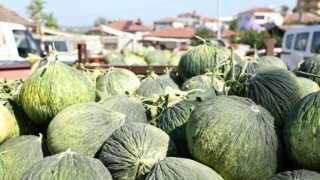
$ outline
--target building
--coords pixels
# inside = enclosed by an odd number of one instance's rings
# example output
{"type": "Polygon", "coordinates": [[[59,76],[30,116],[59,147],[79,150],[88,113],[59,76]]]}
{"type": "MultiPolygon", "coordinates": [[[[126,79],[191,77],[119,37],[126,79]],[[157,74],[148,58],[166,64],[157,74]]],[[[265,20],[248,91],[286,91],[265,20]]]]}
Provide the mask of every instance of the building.
{"type": "Polygon", "coordinates": [[[189,12],[181,14],[180,14],[176,17],[181,20],[184,24],[185,26],[196,27],[199,25],[200,19],[200,15],[196,14],[196,13],[194,10],[193,12],[189,12]]]}
{"type": "Polygon", "coordinates": [[[320,0],[298,0],[297,3],[297,4],[296,8],[297,12],[309,12],[313,13],[318,14],[320,15],[320,0]]]}
{"type": "Polygon", "coordinates": [[[320,16],[309,12],[294,12],[296,13],[287,14],[284,19],[284,24],[304,24],[313,23],[317,22],[318,24],[320,21],[320,16]]]}
{"type": "Polygon", "coordinates": [[[262,8],[253,8],[239,13],[238,16],[237,25],[238,29],[243,29],[243,27],[248,23],[246,22],[254,20],[254,23],[259,24],[262,28],[265,24],[269,23],[273,23],[279,26],[283,24],[284,20],[284,19],[280,12],[279,12],[274,9],[270,8],[266,8],[260,7],[262,8]]]}
{"type": "Polygon", "coordinates": [[[143,41],[145,46],[152,45],[159,43],[161,43],[159,44],[167,49],[168,49],[172,50],[178,47],[179,47],[190,44],[191,38],[195,37],[196,33],[196,29],[191,27],[186,27],[188,28],[169,28],[157,30],[153,32],[151,32],[143,36],[143,41]]]}
{"type": "Polygon", "coordinates": [[[164,18],[157,20],[154,21],[154,27],[156,30],[168,28],[180,28],[184,27],[184,23],[180,20],[176,18],[169,17],[165,17],[167,18],[164,18]]]}

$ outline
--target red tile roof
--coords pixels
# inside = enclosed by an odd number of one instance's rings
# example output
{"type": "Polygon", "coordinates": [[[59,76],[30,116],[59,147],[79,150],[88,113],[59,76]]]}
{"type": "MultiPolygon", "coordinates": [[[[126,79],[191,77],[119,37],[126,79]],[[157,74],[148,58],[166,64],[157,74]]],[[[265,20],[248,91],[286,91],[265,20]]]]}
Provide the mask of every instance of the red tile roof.
{"type": "Polygon", "coordinates": [[[123,31],[129,32],[138,31],[152,31],[154,27],[142,25],[140,21],[137,21],[121,20],[119,21],[118,21],[107,24],[108,27],[123,31]]]}
{"type": "Polygon", "coordinates": [[[250,14],[258,12],[279,12],[275,10],[276,9],[261,7],[256,7],[258,8],[254,8],[238,13],[241,14],[250,14]]]}
{"type": "Polygon", "coordinates": [[[287,14],[284,19],[284,23],[288,24],[297,23],[303,23],[316,22],[320,22],[320,16],[310,13],[306,12],[301,14],[299,13],[297,13],[287,14]]]}
{"type": "Polygon", "coordinates": [[[179,21],[181,20],[174,18],[170,17],[166,17],[158,20],[153,21],[156,22],[160,22],[169,23],[179,21]]]}
{"type": "Polygon", "coordinates": [[[124,30],[130,32],[135,31],[152,31],[153,29],[153,27],[151,26],[137,25],[134,25],[130,26],[128,29],[124,30]]]}
{"type": "Polygon", "coordinates": [[[127,22],[127,20],[122,20],[118,21],[107,24],[108,27],[119,30],[123,30],[127,22]]]}
{"type": "Polygon", "coordinates": [[[167,29],[163,29],[155,31],[145,35],[145,37],[152,37],[169,38],[191,38],[195,36],[196,32],[197,31],[193,28],[165,28],[167,29]]]}

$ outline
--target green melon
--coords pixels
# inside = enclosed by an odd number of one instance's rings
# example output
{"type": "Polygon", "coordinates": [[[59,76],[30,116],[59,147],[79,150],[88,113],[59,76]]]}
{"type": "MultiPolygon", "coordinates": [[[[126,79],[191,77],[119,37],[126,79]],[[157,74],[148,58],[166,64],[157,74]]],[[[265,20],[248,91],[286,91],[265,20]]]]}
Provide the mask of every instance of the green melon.
{"type": "Polygon", "coordinates": [[[144,58],[146,62],[150,65],[167,65],[169,61],[169,58],[165,55],[163,51],[159,50],[154,50],[156,51],[149,51],[144,58]]]}
{"type": "Polygon", "coordinates": [[[140,85],[140,80],[136,74],[129,70],[120,68],[113,68],[113,67],[108,69],[106,73],[102,75],[97,79],[96,88],[99,92],[105,93],[109,95],[120,95],[131,94],[136,91],[136,90],[140,85]]]}
{"type": "Polygon", "coordinates": [[[192,112],[187,123],[186,132],[189,150],[192,156],[199,162],[212,168],[225,179],[266,179],[281,170],[284,156],[281,139],[280,127],[276,124],[274,119],[270,113],[262,107],[254,103],[251,99],[237,96],[217,96],[209,101],[198,104],[192,112]]]}
{"type": "Polygon", "coordinates": [[[153,97],[159,95],[164,95],[165,93],[166,88],[169,87],[175,89],[179,89],[178,85],[171,80],[169,80],[158,75],[153,72],[152,72],[146,76],[141,82],[141,84],[139,88],[137,89],[136,93],[144,97],[153,97]]]}
{"type": "Polygon", "coordinates": [[[39,68],[26,79],[22,87],[20,94],[20,102],[24,111],[32,121],[39,125],[48,125],[55,115],[59,112],[66,107],[77,103],[95,101],[95,93],[93,85],[91,81],[82,73],[78,70],[58,61],[54,61],[39,68]]]}
{"type": "Polygon", "coordinates": [[[50,123],[48,127],[47,134],[47,138],[49,151],[53,154],[56,154],[70,149],[75,152],[81,153],[86,155],[92,157],[96,154],[102,145],[105,140],[110,136],[113,131],[123,125],[124,121],[124,115],[120,113],[111,110],[107,110],[104,106],[94,102],[89,103],[79,103],[68,107],[58,113],[50,123]]]}
{"type": "Polygon", "coordinates": [[[207,89],[213,88],[213,79],[212,74],[204,74],[200,75],[194,76],[187,80],[181,85],[180,89],[184,91],[199,90],[199,92],[209,90],[207,89]]]}
{"type": "Polygon", "coordinates": [[[258,58],[257,61],[262,64],[266,66],[272,66],[282,68],[287,70],[288,69],[286,63],[281,59],[275,56],[262,56],[258,58]]]}
{"type": "Polygon", "coordinates": [[[124,125],[120,128],[114,131],[112,135],[107,139],[103,145],[100,153],[99,158],[104,164],[110,172],[114,180],[126,179],[130,180],[138,179],[136,180],[144,179],[147,174],[155,163],[163,159],[167,156],[176,155],[176,149],[174,144],[167,134],[160,129],[148,124],[142,123],[128,123],[124,125]]]}
{"type": "Polygon", "coordinates": [[[319,180],[320,178],[320,174],[314,171],[307,170],[301,169],[299,170],[295,170],[282,172],[275,175],[268,179],[271,180],[319,180]]]}
{"type": "Polygon", "coordinates": [[[320,146],[320,91],[317,91],[306,96],[295,105],[290,111],[286,119],[283,127],[285,143],[287,151],[289,157],[299,168],[320,171],[320,150],[319,152],[320,146]]]}
{"type": "Polygon", "coordinates": [[[156,125],[157,127],[161,129],[165,132],[172,138],[175,143],[177,147],[178,153],[179,156],[184,157],[190,157],[190,153],[189,153],[186,135],[186,125],[190,115],[196,104],[195,102],[184,100],[170,107],[160,116],[159,120],[156,125]]]}
{"type": "Polygon", "coordinates": [[[125,115],[125,118],[126,122],[142,122],[147,123],[148,121],[147,115],[147,111],[142,102],[140,101],[136,98],[123,95],[115,95],[104,99],[100,102],[103,106],[107,108],[121,113],[125,115]]]}
{"type": "Polygon", "coordinates": [[[267,109],[274,117],[281,126],[283,122],[291,108],[296,103],[303,97],[304,93],[303,89],[297,78],[293,72],[281,68],[268,66],[269,67],[262,67],[256,70],[253,74],[249,73],[242,75],[239,80],[240,84],[235,83],[235,86],[231,86],[230,94],[232,94],[250,98],[256,103],[267,109]]]}
{"type": "Polygon", "coordinates": [[[150,171],[147,177],[146,176],[146,180],[161,180],[159,179],[168,180],[183,179],[188,180],[186,179],[193,180],[223,180],[223,178],[212,169],[196,161],[190,159],[182,158],[170,157],[168,157],[156,163],[150,171]]]}
{"type": "Polygon", "coordinates": [[[23,135],[10,139],[9,139],[0,145],[0,150],[6,163],[8,167],[8,179],[16,180],[21,179],[22,175],[35,163],[43,158],[48,155],[47,152],[46,145],[42,139],[42,135],[39,137],[32,135],[23,135]]]}
{"type": "Polygon", "coordinates": [[[10,134],[10,138],[16,137],[22,135],[33,135],[36,133],[36,129],[37,127],[28,117],[18,104],[12,100],[11,99],[7,99],[7,101],[5,104],[5,105],[9,110],[14,118],[15,122],[14,127],[14,129],[11,135],[10,134]]]}
{"type": "Polygon", "coordinates": [[[184,54],[182,56],[179,62],[178,67],[178,76],[184,81],[194,76],[204,74],[218,68],[220,73],[227,73],[229,69],[228,69],[227,65],[221,65],[227,63],[225,62],[220,65],[219,62],[229,59],[230,59],[231,53],[230,54],[216,46],[211,45],[207,44],[203,44],[195,47],[191,49],[184,54]]]}
{"type": "Polygon", "coordinates": [[[114,51],[110,51],[106,53],[105,58],[105,63],[108,64],[113,64],[122,63],[123,61],[123,55],[119,52],[112,50],[114,51]]]}
{"type": "Polygon", "coordinates": [[[304,60],[295,71],[296,75],[300,77],[305,77],[310,79],[314,81],[320,86],[320,54],[317,54],[313,56],[304,60]]]}
{"type": "Polygon", "coordinates": [[[97,159],[90,157],[68,150],[67,151],[54,155],[45,158],[39,161],[29,168],[31,169],[24,173],[22,180],[48,179],[67,180],[99,180],[112,180],[110,173],[106,167],[102,163],[102,162],[97,159]]]}
{"type": "Polygon", "coordinates": [[[319,85],[310,79],[303,77],[298,77],[298,79],[300,83],[304,90],[304,96],[305,96],[313,92],[319,91],[320,89],[319,85]]]}
{"type": "Polygon", "coordinates": [[[10,136],[14,131],[15,122],[14,117],[10,112],[8,108],[1,103],[0,104],[0,144],[6,140],[6,139],[10,137],[10,136]]]}
{"type": "Polygon", "coordinates": [[[8,176],[8,167],[3,156],[2,155],[1,151],[0,153],[0,178],[1,180],[5,180],[9,179],[8,176]]]}

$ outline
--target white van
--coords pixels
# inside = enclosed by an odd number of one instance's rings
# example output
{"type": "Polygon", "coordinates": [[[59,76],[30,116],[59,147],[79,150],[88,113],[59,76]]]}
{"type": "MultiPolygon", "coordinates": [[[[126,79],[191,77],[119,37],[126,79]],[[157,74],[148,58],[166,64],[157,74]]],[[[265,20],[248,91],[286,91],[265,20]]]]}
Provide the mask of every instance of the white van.
{"type": "Polygon", "coordinates": [[[28,30],[26,26],[19,24],[4,22],[0,22],[0,64],[26,63],[25,58],[26,56],[27,58],[28,53],[32,53],[38,55],[40,55],[41,51],[40,52],[40,47],[37,46],[36,43],[31,34],[28,30]]]}
{"type": "Polygon", "coordinates": [[[281,59],[283,59],[288,66],[290,70],[292,70],[297,66],[299,62],[303,61],[304,59],[312,56],[318,53],[320,53],[320,25],[308,25],[310,26],[305,26],[303,27],[290,29],[285,32],[282,42],[282,48],[281,59]]]}

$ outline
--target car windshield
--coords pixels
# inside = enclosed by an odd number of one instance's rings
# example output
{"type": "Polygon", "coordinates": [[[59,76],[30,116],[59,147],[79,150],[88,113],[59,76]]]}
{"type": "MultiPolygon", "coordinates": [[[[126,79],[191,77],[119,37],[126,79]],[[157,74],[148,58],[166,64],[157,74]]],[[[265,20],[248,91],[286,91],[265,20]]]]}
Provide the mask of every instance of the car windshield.
{"type": "Polygon", "coordinates": [[[66,42],[64,41],[45,41],[44,44],[45,44],[45,48],[47,51],[51,51],[53,47],[54,45],[54,47],[57,51],[64,52],[68,52],[69,50],[66,42]]]}

